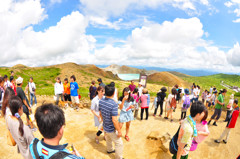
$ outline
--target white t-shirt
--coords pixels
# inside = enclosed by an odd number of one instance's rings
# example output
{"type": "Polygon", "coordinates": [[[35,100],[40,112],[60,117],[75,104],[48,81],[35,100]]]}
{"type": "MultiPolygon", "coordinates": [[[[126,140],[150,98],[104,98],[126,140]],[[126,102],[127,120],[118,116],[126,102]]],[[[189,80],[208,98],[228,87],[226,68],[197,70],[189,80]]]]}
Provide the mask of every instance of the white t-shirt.
{"type": "Polygon", "coordinates": [[[193,91],[193,97],[196,98],[197,98],[198,89],[196,88],[194,88],[193,91]]]}
{"type": "Polygon", "coordinates": [[[231,105],[231,108],[228,110],[232,110],[233,108],[234,99],[230,99],[229,101],[229,105],[231,105]]]}
{"type": "Polygon", "coordinates": [[[116,103],[118,103],[118,89],[116,87],[115,90],[113,98],[116,103]]]}
{"type": "Polygon", "coordinates": [[[143,87],[140,87],[139,90],[139,96],[143,95],[142,94],[143,87]]]}
{"type": "Polygon", "coordinates": [[[12,87],[12,83],[11,85],[10,81],[6,81],[8,82],[4,82],[4,88],[6,89],[8,87],[12,87]]]}
{"type": "Polygon", "coordinates": [[[206,101],[208,101],[212,100],[212,95],[210,94],[209,93],[206,97],[206,101]]]}
{"type": "Polygon", "coordinates": [[[197,94],[199,97],[200,93],[200,89],[197,89],[197,94]]]}
{"type": "Polygon", "coordinates": [[[30,83],[32,82],[29,82],[29,89],[30,93],[34,93],[32,89],[33,87],[36,91],[36,86],[34,82],[30,83]]]}
{"type": "Polygon", "coordinates": [[[62,94],[64,90],[62,82],[61,84],[56,82],[54,87],[55,93],[55,95],[60,94],[62,94]]]}

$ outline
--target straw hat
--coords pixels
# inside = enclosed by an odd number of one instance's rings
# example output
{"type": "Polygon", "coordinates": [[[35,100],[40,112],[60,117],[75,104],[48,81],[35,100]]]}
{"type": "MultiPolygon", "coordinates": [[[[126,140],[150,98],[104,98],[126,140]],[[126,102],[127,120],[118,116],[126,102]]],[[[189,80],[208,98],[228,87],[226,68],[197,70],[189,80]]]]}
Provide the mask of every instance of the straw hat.
{"type": "Polygon", "coordinates": [[[23,83],[23,78],[19,77],[18,78],[17,80],[16,78],[16,84],[20,84],[23,83]]]}

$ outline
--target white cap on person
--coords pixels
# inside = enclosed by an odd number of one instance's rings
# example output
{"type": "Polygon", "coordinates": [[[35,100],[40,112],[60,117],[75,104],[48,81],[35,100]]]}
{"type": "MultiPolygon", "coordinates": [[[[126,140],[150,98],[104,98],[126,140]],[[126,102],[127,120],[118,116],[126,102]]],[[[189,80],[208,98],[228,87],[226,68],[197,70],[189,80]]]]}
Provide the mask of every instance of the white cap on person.
{"type": "Polygon", "coordinates": [[[20,84],[23,83],[23,78],[19,77],[16,79],[16,84],[20,84]]]}

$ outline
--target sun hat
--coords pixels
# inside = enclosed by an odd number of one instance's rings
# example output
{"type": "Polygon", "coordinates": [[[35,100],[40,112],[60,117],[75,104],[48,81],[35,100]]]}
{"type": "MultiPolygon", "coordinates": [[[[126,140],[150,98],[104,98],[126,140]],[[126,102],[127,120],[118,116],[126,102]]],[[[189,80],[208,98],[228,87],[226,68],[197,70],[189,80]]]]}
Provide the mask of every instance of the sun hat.
{"type": "Polygon", "coordinates": [[[18,77],[16,81],[16,84],[20,84],[23,83],[23,78],[19,77],[18,77]]]}
{"type": "Polygon", "coordinates": [[[185,94],[189,95],[189,89],[185,88],[187,89],[184,90],[185,94]]]}

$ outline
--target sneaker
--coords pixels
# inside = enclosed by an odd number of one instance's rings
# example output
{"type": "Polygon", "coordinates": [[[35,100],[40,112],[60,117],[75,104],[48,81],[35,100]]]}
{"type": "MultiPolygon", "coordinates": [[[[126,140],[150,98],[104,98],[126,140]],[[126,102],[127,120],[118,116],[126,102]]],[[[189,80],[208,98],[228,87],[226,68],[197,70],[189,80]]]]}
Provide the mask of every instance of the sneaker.
{"type": "Polygon", "coordinates": [[[168,117],[164,117],[164,119],[168,119],[168,117]]]}
{"type": "Polygon", "coordinates": [[[221,142],[218,140],[214,140],[214,142],[219,143],[221,142]]]}
{"type": "Polygon", "coordinates": [[[208,123],[208,126],[211,122],[210,120],[208,123]]]}
{"type": "Polygon", "coordinates": [[[225,140],[222,141],[226,144],[227,144],[227,141],[225,140]]]}
{"type": "Polygon", "coordinates": [[[37,128],[30,129],[34,132],[38,131],[37,130],[37,128]]]}
{"type": "Polygon", "coordinates": [[[155,116],[157,115],[153,114],[154,117],[157,117],[155,116]]]}
{"type": "Polygon", "coordinates": [[[172,122],[173,122],[173,119],[169,120],[172,122]]]}
{"type": "Polygon", "coordinates": [[[161,117],[161,115],[158,116],[161,117]]]}
{"type": "Polygon", "coordinates": [[[213,125],[216,126],[217,126],[216,122],[214,122],[213,125]]]}
{"type": "Polygon", "coordinates": [[[110,152],[107,151],[108,154],[115,153],[115,150],[114,150],[110,152]]]}

